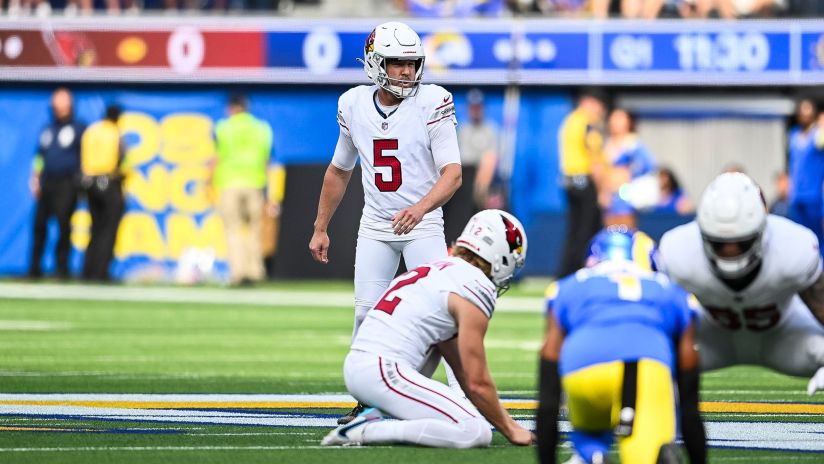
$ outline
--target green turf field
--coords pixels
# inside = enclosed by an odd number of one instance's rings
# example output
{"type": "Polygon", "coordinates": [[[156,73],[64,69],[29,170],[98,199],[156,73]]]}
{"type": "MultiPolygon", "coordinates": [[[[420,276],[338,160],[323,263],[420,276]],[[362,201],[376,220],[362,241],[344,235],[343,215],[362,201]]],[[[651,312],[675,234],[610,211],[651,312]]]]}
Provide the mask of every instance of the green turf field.
{"type": "MultiPolygon", "coordinates": [[[[287,283],[251,290],[151,288],[0,284],[0,462],[375,462],[388,459],[398,462],[533,462],[534,450],[511,447],[496,433],[492,449],[463,451],[388,447],[364,449],[320,449],[317,444],[345,405],[315,394],[345,394],[340,367],[348,346],[352,314],[349,284],[287,283]],[[198,405],[209,394],[287,395],[313,394],[318,404],[253,402],[254,396],[237,395],[198,405]],[[193,394],[193,403],[150,404],[160,396],[139,397],[131,394],[193,394]],[[113,398],[85,394],[121,394],[113,398]]],[[[788,378],[755,368],[736,368],[704,376],[702,399],[708,401],[758,402],[753,410],[737,409],[736,403],[717,403],[723,410],[705,414],[713,443],[711,462],[824,462],[824,428],[824,394],[811,399],[805,394],[806,379],[788,378]],[[757,450],[778,447],[793,451],[757,450]]],[[[534,399],[536,354],[543,328],[538,308],[516,308],[539,302],[539,289],[519,289],[503,297],[517,303],[496,313],[486,340],[491,369],[503,397],[534,399]]],[[[531,409],[513,409],[514,416],[531,421],[531,409]]]]}

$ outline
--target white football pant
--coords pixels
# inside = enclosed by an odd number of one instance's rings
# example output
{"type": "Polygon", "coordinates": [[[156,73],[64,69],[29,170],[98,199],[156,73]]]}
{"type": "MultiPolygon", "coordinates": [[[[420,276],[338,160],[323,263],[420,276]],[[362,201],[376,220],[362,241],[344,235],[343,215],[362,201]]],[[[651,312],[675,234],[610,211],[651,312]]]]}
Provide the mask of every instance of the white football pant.
{"type": "Polygon", "coordinates": [[[344,362],[344,378],[348,391],[359,401],[384,412],[399,420],[385,420],[366,424],[363,433],[363,444],[401,443],[442,448],[469,448],[490,446],[492,435],[489,424],[469,401],[453,389],[421,374],[414,368],[400,362],[361,351],[351,351],[344,362]]]}
{"type": "Polygon", "coordinates": [[[717,326],[708,314],[701,312],[701,321],[698,327],[697,340],[700,349],[701,369],[705,371],[741,364],[752,364],[766,367],[787,375],[809,377],[824,365],[824,329],[796,294],[791,301],[787,309],[788,313],[780,325],[762,332],[742,328],[734,331],[717,326]]]}

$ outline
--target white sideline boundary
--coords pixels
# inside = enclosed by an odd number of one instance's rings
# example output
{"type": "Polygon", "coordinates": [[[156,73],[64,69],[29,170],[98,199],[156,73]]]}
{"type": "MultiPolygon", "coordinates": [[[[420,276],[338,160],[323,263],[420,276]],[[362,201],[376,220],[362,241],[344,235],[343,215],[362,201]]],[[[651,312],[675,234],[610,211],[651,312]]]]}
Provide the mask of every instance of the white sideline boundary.
{"type": "MultiPolygon", "coordinates": [[[[354,295],[350,292],[333,291],[325,292],[298,290],[202,288],[198,287],[148,287],[71,284],[66,285],[45,283],[16,283],[0,282],[0,305],[9,304],[5,299],[66,300],[93,301],[114,301],[207,304],[273,306],[273,307],[296,306],[348,308],[354,307],[354,295]]],[[[543,311],[544,303],[542,298],[530,297],[504,296],[497,302],[496,311],[503,312],[515,312],[538,313],[543,311]]]]}

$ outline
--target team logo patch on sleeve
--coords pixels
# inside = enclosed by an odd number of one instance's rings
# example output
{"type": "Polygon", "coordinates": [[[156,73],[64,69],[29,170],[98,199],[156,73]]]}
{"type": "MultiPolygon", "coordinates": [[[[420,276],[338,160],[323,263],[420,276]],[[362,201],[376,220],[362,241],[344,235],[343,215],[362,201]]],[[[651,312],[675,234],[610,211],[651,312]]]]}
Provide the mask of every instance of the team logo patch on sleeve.
{"type": "Polygon", "coordinates": [[[450,100],[449,102],[439,107],[430,115],[428,124],[433,124],[440,121],[451,117],[454,118],[455,114],[455,108],[454,103],[450,100]]]}

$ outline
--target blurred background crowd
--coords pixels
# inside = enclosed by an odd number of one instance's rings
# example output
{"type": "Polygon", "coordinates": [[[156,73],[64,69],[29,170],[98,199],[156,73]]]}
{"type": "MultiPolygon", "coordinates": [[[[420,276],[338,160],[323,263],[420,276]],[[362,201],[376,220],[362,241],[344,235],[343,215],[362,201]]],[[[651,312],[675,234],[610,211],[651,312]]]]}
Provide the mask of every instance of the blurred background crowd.
{"type": "Polygon", "coordinates": [[[824,3],[812,0],[362,0],[115,0],[0,0],[0,10],[13,17],[34,15],[40,17],[56,14],[71,16],[99,14],[119,15],[196,13],[219,14],[276,14],[290,16],[337,16],[342,14],[361,16],[397,16],[439,18],[463,18],[474,17],[497,18],[517,16],[585,18],[604,18],[617,17],[633,19],[674,18],[714,18],[733,19],[737,18],[814,17],[824,14],[824,3]]]}
{"type": "MultiPolygon", "coordinates": [[[[720,171],[745,171],[763,188],[770,211],[802,223],[822,237],[824,206],[824,27],[820,21],[746,20],[732,22],[701,19],[668,22],[622,21],[616,17],[814,16],[817,2],[773,1],[404,1],[228,2],[72,4],[76,15],[98,6],[99,20],[64,19],[66,5],[16,1],[3,8],[52,6],[50,19],[24,18],[0,22],[0,133],[9,134],[0,145],[0,168],[10,182],[0,198],[7,220],[0,222],[0,275],[117,280],[197,282],[218,281],[241,286],[268,278],[344,278],[351,277],[354,249],[335,247],[328,266],[315,266],[306,251],[323,176],[339,135],[335,117],[337,100],[346,89],[369,82],[359,62],[367,32],[385,17],[403,17],[420,30],[426,57],[423,82],[441,84],[454,95],[462,163],[463,186],[444,207],[446,241],[454,241],[470,216],[482,208],[510,210],[542,244],[531,249],[524,275],[563,276],[579,267],[586,242],[605,224],[635,226],[657,239],[665,231],[691,220],[702,190],[720,171]],[[104,12],[152,8],[192,12],[191,17],[103,17],[104,12]],[[216,11],[262,8],[255,20],[216,22],[203,8],[216,11]],[[454,21],[454,17],[483,17],[472,21],[454,21]],[[513,15],[552,19],[521,20],[513,15]]],[[[355,239],[362,206],[360,184],[353,182],[329,228],[340,243],[355,239]]]]}

